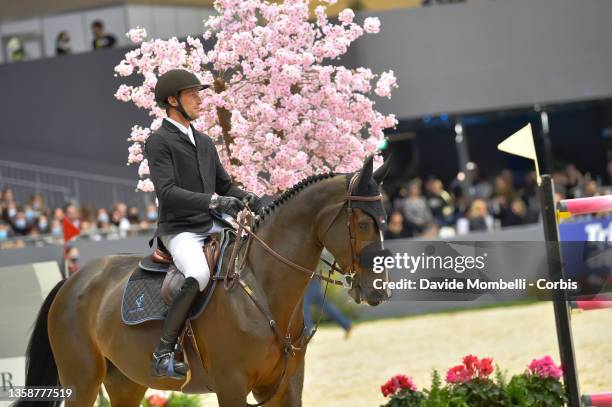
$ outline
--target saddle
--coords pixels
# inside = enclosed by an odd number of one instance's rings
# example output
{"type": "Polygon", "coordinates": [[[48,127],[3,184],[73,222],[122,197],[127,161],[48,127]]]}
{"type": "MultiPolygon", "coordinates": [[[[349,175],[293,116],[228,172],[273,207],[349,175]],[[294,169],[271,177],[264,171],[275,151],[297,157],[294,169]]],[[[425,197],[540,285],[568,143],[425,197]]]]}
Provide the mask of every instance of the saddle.
{"type": "MultiPolygon", "coordinates": [[[[139,263],[139,267],[143,270],[152,272],[167,273],[163,281],[161,289],[161,294],[165,303],[169,305],[181,286],[184,280],[184,276],[176,267],[173,262],[171,255],[158,239],[158,246],[152,254],[142,259],[139,263]]],[[[207,237],[202,248],[211,273],[215,270],[221,253],[222,243],[224,231],[210,235],[207,237]]]]}

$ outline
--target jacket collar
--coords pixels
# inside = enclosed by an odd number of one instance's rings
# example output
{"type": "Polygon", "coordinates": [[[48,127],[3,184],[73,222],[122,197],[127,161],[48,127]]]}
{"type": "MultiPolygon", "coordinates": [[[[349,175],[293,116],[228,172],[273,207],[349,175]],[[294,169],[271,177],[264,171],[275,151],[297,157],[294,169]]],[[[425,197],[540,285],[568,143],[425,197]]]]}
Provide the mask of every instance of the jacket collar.
{"type": "Polygon", "coordinates": [[[162,122],[162,126],[167,130],[175,133],[179,133],[184,134],[181,130],[169,121],[164,118],[162,122]]]}
{"type": "MultiPolygon", "coordinates": [[[[178,135],[179,138],[190,145],[190,146],[194,147],[190,140],[188,136],[184,133],[175,125],[169,121],[164,118],[162,122],[162,127],[167,130],[178,135]]],[[[199,134],[194,127],[190,123],[190,127],[192,131],[196,145],[198,145],[198,139],[197,134],[199,134]]]]}

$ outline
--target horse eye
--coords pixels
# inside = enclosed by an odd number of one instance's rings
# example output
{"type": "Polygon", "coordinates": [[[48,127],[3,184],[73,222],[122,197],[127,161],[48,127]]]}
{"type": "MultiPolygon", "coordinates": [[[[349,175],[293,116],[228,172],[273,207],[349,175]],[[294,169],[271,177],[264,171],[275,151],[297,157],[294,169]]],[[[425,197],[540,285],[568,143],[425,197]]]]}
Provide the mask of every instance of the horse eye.
{"type": "Polygon", "coordinates": [[[359,222],[358,225],[361,230],[366,230],[370,227],[370,223],[368,222],[359,222]]]}

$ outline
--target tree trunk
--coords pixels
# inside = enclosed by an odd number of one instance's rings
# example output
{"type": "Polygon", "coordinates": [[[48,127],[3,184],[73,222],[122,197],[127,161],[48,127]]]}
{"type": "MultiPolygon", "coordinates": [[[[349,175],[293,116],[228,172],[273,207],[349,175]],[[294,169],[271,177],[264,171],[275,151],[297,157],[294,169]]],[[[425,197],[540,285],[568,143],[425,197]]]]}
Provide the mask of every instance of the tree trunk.
{"type": "MultiPolygon", "coordinates": [[[[222,129],[222,135],[224,142],[226,153],[230,161],[231,165],[241,165],[240,161],[232,157],[230,150],[230,145],[232,145],[234,140],[230,133],[231,129],[231,112],[226,109],[222,107],[217,107],[217,112],[219,123],[222,129]]],[[[217,93],[221,93],[226,90],[226,86],[225,81],[221,78],[215,78],[214,83],[214,91],[217,93]]]]}

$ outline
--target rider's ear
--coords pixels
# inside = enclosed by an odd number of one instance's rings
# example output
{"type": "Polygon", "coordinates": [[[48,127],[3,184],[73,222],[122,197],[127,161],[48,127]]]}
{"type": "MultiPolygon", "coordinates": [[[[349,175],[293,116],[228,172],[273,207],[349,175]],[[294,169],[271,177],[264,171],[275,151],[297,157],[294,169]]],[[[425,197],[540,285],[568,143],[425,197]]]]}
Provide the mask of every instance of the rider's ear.
{"type": "Polygon", "coordinates": [[[391,156],[392,155],[390,155],[381,167],[380,167],[374,172],[373,177],[377,184],[380,184],[388,174],[390,168],[391,156]]]}
{"type": "Polygon", "coordinates": [[[167,100],[169,105],[173,107],[177,107],[178,106],[178,102],[177,98],[173,96],[169,96],[167,100]]]}

